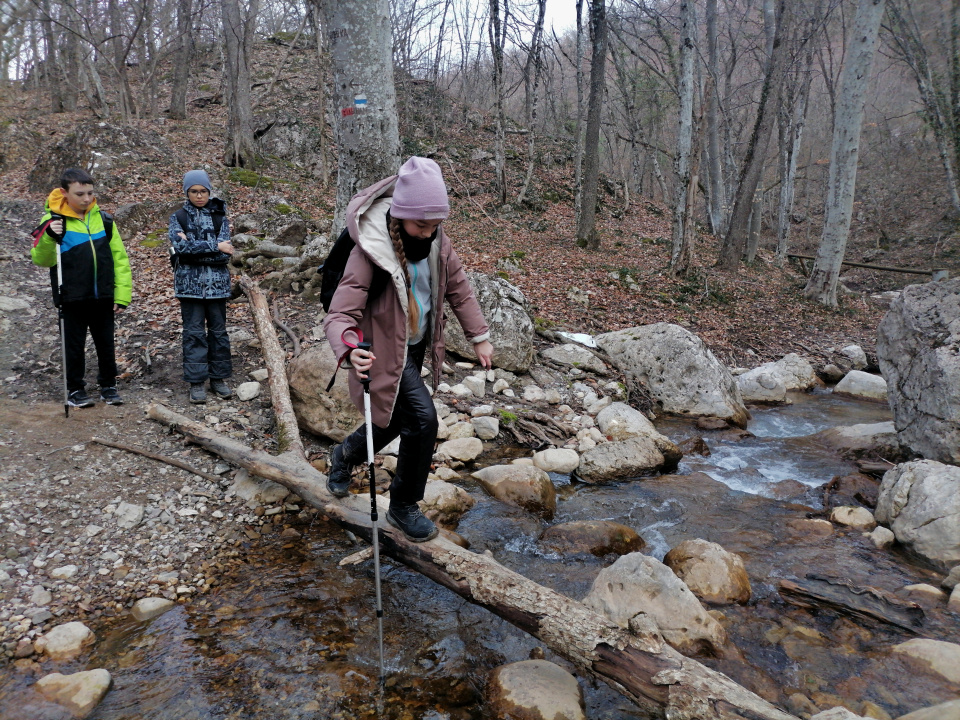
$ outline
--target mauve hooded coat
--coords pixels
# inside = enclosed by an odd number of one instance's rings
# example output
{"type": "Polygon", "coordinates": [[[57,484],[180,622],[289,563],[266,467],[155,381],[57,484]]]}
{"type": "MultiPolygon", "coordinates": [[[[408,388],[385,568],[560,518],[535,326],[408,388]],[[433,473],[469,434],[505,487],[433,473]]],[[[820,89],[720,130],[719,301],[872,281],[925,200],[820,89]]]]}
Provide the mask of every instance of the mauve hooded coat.
{"type": "MultiPolygon", "coordinates": [[[[397,176],[391,176],[361,191],[351,199],[347,209],[347,228],[356,245],[349,258],[323,326],[332,351],[345,368],[351,367],[347,354],[351,348],[345,344],[344,338],[355,344],[359,340],[350,328],[359,327],[364,339],[372,343],[372,351],[376,359],[370,371],[371,410],[373,423],[380,427],[388,426],[396,403],[400,379],[406,360],[408,334],[406,281],[387,229],[387,216],[397,176]],[[368,292],[374,272],[374,265],[388,272],[391,279],[384,291],[368,303],[368,292]]],[[[428,256],[431,273],[432,305],[432,325],[431,344],[427,356],[432,362],[434,388],[438,384],[445,353],[443,300],[449,302],[467,337],[475,344],[489,339],[489,329],[459,259],[441,225],[428,256]]],[[[358,409],[363,410],[363,386],[352,371],[349,376],[350,396],[358,409]]]]}

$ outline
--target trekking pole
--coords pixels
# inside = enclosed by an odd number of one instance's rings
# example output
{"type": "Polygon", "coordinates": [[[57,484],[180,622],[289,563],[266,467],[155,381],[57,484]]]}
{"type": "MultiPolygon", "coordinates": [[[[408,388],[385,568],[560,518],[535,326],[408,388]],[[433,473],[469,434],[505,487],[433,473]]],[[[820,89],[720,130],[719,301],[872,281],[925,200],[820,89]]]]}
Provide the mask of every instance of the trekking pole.
{"type": "MultiPolygon", "coordinates": [[[[369,384],[369,370],[367,376],[361,380],[364,391],[364,408],[369,482],[371,506],[371,520],[376,596],[376,612],[378,627],[379,666],[379,682],[381,689],[385,682],[383,643],[383,614],[381,593],[379,547],[378,528],[378,515],[374,461],[374,452],[370,395],[369,384]]],[[[357,348],[369,352],[372,346],[370,342],[362,341],[357,344],[357,348]]]]}
{"type": "Polygon", "coordinates": [[[69,419],[69,396],[67,382],[67,365],[65,341],[65,335],[62,293],[63,279],[62,281],[61,247],[59,240],[56,244],[57,270],[57,305],[59,326],[61,345],[63,388],[65,417],[69,419]]]}

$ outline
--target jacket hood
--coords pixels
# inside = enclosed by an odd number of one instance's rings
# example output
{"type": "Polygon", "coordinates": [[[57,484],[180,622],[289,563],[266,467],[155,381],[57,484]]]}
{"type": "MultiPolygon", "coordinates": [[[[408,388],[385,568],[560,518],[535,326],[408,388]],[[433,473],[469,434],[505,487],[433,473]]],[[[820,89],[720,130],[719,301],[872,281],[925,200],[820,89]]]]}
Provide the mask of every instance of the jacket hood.
{"type": "MultiPolygon", "coordinates": [[[[76,212],[69,206],[61,188],[55,188],[50,193],[46,202],[47,209],[56,214],[83,220],[83,217],[76,212]]],[[[98,205],[95,199],[88,211],[88,214],[98,209],[98,205]]]]}

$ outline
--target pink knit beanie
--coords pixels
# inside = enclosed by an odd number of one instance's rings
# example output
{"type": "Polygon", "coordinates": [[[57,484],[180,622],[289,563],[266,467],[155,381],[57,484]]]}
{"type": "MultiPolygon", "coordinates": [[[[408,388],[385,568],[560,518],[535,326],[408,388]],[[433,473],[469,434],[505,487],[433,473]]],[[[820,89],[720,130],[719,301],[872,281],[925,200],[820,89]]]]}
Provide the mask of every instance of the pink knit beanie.
{"type": "Polygon", "coordinates": [[[449,216],[449,207],[446,189],[441,170],[437,163],[431,159],[413,156],[401,166],[394,190],[392,206],[390,212],[391,216],[400,219],[425,220],[443,220],[449,216]]]}

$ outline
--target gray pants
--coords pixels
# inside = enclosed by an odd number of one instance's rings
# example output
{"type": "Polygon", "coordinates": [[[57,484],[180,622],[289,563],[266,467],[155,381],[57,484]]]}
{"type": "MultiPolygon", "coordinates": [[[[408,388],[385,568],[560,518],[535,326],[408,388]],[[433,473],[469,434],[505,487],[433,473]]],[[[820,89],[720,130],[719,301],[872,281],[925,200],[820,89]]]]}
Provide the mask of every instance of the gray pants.
{"type": "Polygon", "coordinates": [[[182,339],[183,345],[183,364],[184,380],[191,383],[201,383],[209,379],[224,379],[230,377],[232,372],[230,340],[226,330],[226,299],[215,299],[209,300],[180,298],[183,327],[182,339]]]}

